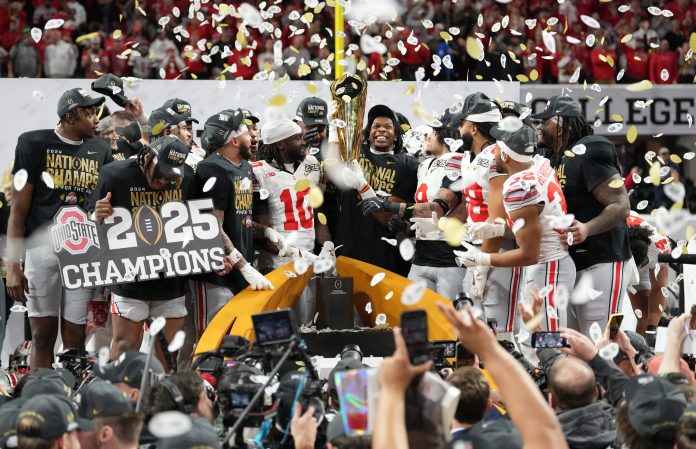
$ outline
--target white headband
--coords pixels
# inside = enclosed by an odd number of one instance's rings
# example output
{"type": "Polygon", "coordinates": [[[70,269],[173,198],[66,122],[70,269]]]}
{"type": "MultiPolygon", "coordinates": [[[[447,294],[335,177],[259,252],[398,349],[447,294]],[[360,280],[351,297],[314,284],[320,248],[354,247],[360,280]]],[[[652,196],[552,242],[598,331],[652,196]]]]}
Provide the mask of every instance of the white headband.
{"type": "MultiPolygon", "coordinates": [[[[501,140],[497,140],[496,143],[501,150],[514,160],[521,163],[527,163],[532,162],[533,158],[533,154],[529,155],[520,154],[514,151],[501,140]]],[[[532,148],[533,152],[533,147],[529,147],[526,149],[532,148]]]]}
{"type": "Polygon", "coordinates": [[[246,124],[242,124],[237,131],[231,131],[228,136],[224,144],[225,144],[229,143],[232,139],[240,136],[246,132],[248,131],[248,126],[247,128],[246,124]]]}
{"type": "Polygon", "coordinates": [[[471,122],[481,123],[484,122],[498,122],[502,119],[502,115],[498,107],[483,113],[475,114],[471,114],[465,117],[464,119],[471,122]]]}

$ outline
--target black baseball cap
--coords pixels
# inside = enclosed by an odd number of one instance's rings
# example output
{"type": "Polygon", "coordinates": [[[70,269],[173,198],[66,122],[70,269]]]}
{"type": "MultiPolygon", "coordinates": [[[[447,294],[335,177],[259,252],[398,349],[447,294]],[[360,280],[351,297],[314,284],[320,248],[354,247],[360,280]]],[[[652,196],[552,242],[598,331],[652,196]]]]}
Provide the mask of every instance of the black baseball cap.
{"type": "Polygon", "coordinates": [[[77,108],[87,108],[101,105],[105,101],[105,97],[91,97],[88,91],[81,88],[74,88],[65,91],[61,96],[58,102],[57,113],[60,119],[65,116],[65,114],[77,108]]]}
{"type": "Polygon", "coordinates": [[[134,412],[134,404],[126,395],[126,394],[108,382],[101,380],[97,380],[82,388],[75,398],[78,405],[78,416],[90,420],[96,418],[121,416],[121,415],[134,412]]]}
{"type": "MultiPolygon", "coordinates": [[[[114,383],[122,382],[133,388],[140,388],[143,376],[147,355],[136,350],[130,350],[125,352],[116,360],[101,367],[96,361],[94,367],[94,372],[97,377],[114,383]]],[[[164,375],[164,370],[161,364],[156,358],[152,358],[149,367],[151,374],[160,375],[164,375]]]]}
{"type": "Polygon", "coordinates": [[[176,124],[183,122],[192,122],[199,123],[199,121],[192,117],[192,109],[190,103],[181,99],[176,98],[168,100],[168,101],[161,107],[169,112],[171,110],[175,116],[176,124]]]}
{"type": "Polygon", "coordinates": [[[328,126],[329,124],[327,117],[328,111],[328,106],[326,102],[320,98],[316,97],[310,97],[303,99],[297,109],[295,120],[300,121],[309,126],[316,125],[324,125],[328,126]]]}
{"type": "Polygon", "coordinates": [[[16,434],[16,425],[20,409],[27,400],[24,398],[19,398],[10,401],[4,404],[0,408],[0,448],[16,448],[18,445],[16,434]]]}
{"type": "Polygon", "coordinates": [[[209,422],[202,418],[198,417],[190,417],[191,421],[191,429],[182,435],[174,437],[160,439],[157,444],[157,449],[221,449],[221,443],[214,429],[209,422]]]}
{"type": "Polygon", "coordinates": [[[231,133],[239,130],[244,123],[244,112],[240,109],[226,109],[210,116],[206,121],[204,125],[204,130],[201,136],[201,144],[204,150],[209,151],[215,150],[223,145],[231,133]]]}
{"type": "Polygon", "coordinates": [[[177,120],[178,116],[163,108],[157,108],[151,112],[148,122],[148,125],[150,129],[150,134],[155,137],[160,136],[164,130],[177,125],[181,122],[177,120]]]}
{"type": "Polygon", "coordinates": [[[394,123],[395,128],[400,128],[400,122],[396,114],[392,109],[387,106],[382,104],[379,104],[372,107],[368,112],[368,123],[371,123],[375,118],[380,117],[386,117],[391,119],[394,123]]]}
{"type": "Polygon", "coordinates": [[[254,113],[251,111],[247,109],[241,108],[245,121],[248,120],[253,124],[258,123],[260,120],[258,116],[254,113]]]}
{"type": "Polygon", "coordinates": [[[490,135],[498,141],[502,141],[508,147],[516,153],[525,156],[534,156],[537,142],[536,139],[536,131],[532,128],[524,124],[519,118],[512,116],[508,116],[501,120],[495,127],[491,128],[490,135]]]}
{"type": "Polygon", "coordinates": [[[495,122],[499,121],[502,117],[499,107],[486,95],[480,92],[476,92],[467,96],[460,108],[456,106],[452,112],[453,116],[450,125],[458,127],[463,120],[467,120],[478,123],[495,122]]]}
{"type": "Polygon", "coordinates": [[[497,449],[501,448],[510,449],[522,449],[523,445],[523,441],[521,435],[510,419],[506,417],[502,417],[492,421],[479,423],[471,428],[465,439],[472,443],[475,449],[497,449]]]}
{"type": "Polygon", "coordinates": [[[565,96],[551,96],[547,102],[545,109],[541,112],[533,115],[533,118],[538,119],[545,120],[555,116],[578,117],[582,117],[582,109],[579,102],[569,96],[563,95],[565,96]]]}
{"type": "Polygon", "coordinates": [[[138,141],[141,137],[141,130],[139,125],[137,122],[133,122],[128,125],[123,127],[119,127],[115,128],[115,133],[120,136],[124,138],[126,142],[131,143],[138,141]]]}
{"type": "Polygon", "coordinates": [[[21,397],[28,399],[39,395],[48,394],[62,395],[66,397],[71,394],[71,390],[74,386],[75,379],[74,376],[65,370],[60,371],[48,368],[45,368],[34,371],[27,375],[27,379],[21,393],[21,397]]]}
{"type": "Polygon", "coordinates": [[[188,147],[177,138],[173,136],[163,136],[150,143],[150,149],[154,156],[153,161],[161,173],[165,175],[180,177],[184,177],[184,169],[185,161],[189,153],[188,147]]]}
{"type": "Polygon", "coordinates": [[[628,404],[628,417],[631,425],[638,435],[645,437],[650,437],[665,429],[676,429],[679,420],[687,405],[685,397],[681,390],[666,379],[649,375],[641,375],[633,378],[625,385],[624,396],[628,404]]]}
{"type": "MultiPolygon", "coordinates": [[[[75,405],[66,397],[57,395],[48,395],[39,395],[27,400],[20,409],[18,417],[18,423],[25,419],[33,420],[38,430],[40,437],[44,439],[55,439],[66,433],[76,430],[94,431],[94,425],[88,420],[77,418],[75,405]]],[[[18,435],[21,428],[18,428],[18,435]]],[[[27,436],[36,436],[32,434],[27,436]]]]}
{"type": "Polygon", "coordinates": [[[128,101],[128,100],[124,93],[124,85],[122,79],[112,74],[105,74],[91,83],[92,90],[96,92],[110,97],[115,103],[121,107],[125,107],[128,101]]]}

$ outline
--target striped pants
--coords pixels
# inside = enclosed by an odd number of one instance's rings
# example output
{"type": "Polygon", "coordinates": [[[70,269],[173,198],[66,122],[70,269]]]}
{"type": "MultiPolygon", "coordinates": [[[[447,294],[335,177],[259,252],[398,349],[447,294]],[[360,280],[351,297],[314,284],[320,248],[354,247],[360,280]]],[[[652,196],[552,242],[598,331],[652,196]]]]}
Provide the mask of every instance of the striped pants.
{"type": "Polygon", "coordinates": [[[576,271],[574,263],[570,255],[559,259],[530,266],[523,268],[523,289],[525,302],[531,305],[533,300],[531,292],[535,285],[541,290],[548,286],[552,287],[545,297],[542,309],[543,318],[540,324],[545,331],[558,331],[559,327],[567,327],[567,310],[559,310],[556,300],[559,290],[567,295],[571,293],[576,279],[576,271]]]}
{"type": "Polygon", "coordinates": [[[591,276],[593,289],[600,292],[599,296],[592,300],[583,304],[570,304],[568,312],[568,326],[589,336],[589,329],[593,322],[597,322],[603,331],[606,326],[609,315],[620,312],[630,276],[630,260],[602,263],[591,266],[586,269],[577,272],[577,281],[583,276],[591,276]]]}

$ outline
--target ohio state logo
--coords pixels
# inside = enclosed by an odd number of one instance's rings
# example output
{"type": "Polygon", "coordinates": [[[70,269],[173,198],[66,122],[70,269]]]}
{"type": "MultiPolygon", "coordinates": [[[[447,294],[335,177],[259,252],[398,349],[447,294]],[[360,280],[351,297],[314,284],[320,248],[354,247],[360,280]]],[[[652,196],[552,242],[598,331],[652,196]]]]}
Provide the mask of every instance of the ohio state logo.
{"type": "Polygon", "coordinates": [[[71,254],[83,254],[87,252],[92,245],[100,249],[99,240],[96,225],[93,221],[89,220],[86,214],[81,208],[62,208],[55,217],[55,223],[50,229],[54,253],[64,249],[71,254]]]}

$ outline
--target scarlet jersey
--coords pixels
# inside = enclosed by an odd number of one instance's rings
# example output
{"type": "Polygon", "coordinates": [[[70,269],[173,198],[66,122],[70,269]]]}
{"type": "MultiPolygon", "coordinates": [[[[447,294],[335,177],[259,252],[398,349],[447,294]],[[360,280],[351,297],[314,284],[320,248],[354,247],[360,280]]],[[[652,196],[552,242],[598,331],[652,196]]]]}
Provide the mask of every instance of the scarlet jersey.
{"type": "Polygon", "coordinates": [[[318,185],[321,177],[322,169],[320,162],[313,156],[307,155],[292,173],[287,170],[281,170],[264,161],[255,162],[251,163],[255,176],[254,193],[260,193],[262,198],[266,198],[266,191],[269,210],[270,226],[285,238],[291,246],[311,251],[314,247],[315,236],[313,208],[309,204],[309,197],[310,187],[306,187],[301,192],[296,190],[297,183],[304,179],[308,179],[311,185],[318,185]]]}
{"type": "Polygon", "coordinates": [[[462,167],[463,192],[467,202],[467,213],[468,211],[467,223],[470,224],[486,221],[489,217],[488,210],[489,186],[489,181],[494,177],[504,175],[496,172],[495,151],[495,143],[484,148],[474,159],[470,164],[463,164],[462,167]]]}
{"type": "Polygon", "coordinates": [[[568,255],[568,251],[564,248],[558,232],[551,227],[550,218],[566,216],[567,210],[566,201],[555,172],[546,158],[536,157],[531,168],[510,176],[505,182],[503,188],[503,198],[509,227],[513,228],[513,223],[510,217],[510,212],[517,210],[530,205],[544,206],[539,216],[542,230],[539,264],[560,259],[568,255]]]}
{"type": "Polygon", "coordinates": [[[654,268],[657,263],[658,254],[667,254],[671,252],[671,244],[668,238],[660,235],[656,228],[640,217],[632,211],[630,215],[627,218],[627,225],[630,227],[638,226],[648,228],[651,232],[651,243],[648,249],[648,268],[654,268]]]}
{"type": "MultiPolygon", "coordinates": [[[[443,188],[449,188],[452,184],[460,179],[462,174],[462,162],[469,157],[467,152],[466,154],[449,152],[437,158],[429,158],[421,162],[417,170],[418,186],[414,196],[416,203],[426,203],[431,202],[438,198],[438,191],[443,188]]],[[[445,240],[441,230],[438,236],[430,235],[416,235],[416,239],[435,240],[445,240]]]]}

